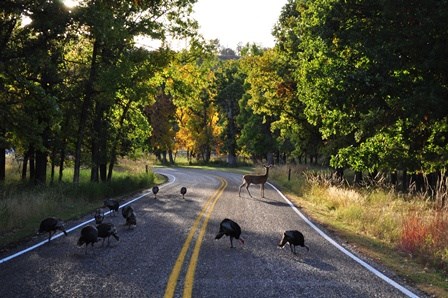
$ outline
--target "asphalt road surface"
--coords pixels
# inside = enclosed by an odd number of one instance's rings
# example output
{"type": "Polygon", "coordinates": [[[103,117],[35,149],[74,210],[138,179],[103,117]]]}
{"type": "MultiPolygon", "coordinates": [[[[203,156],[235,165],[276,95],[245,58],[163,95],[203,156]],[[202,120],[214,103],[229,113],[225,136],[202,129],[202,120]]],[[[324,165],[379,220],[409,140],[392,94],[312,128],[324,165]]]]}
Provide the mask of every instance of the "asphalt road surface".
{"type": "MultiPolygon", "coordinates": [[[[236,174],[188,169],[157,168],[156,172],[167,175],[169,183],[162,185],[156,199],[150,190],[123,202],[122,206],[130,202],[137,215],[137,226],[130,228],[124,225],[125,221],[120,212],[116,216],[106,215],[105,222],[113,222],[117,227],[120,240],[110,239],[110,245],[98,243],[87,249],[76,245],[81,229],[94,215],[88,215],[79,221],[66,223],[68,236],[61,235],[48,243],[42,243],[48,235],[39,235],[29,243],[0,256],[0,297],[416,297],[422,294],[398,281],[390,283],[379,277],[344,253],[310,226],[303,219],[272,186],[266,185],[265,198],[261,198],[259,186],[251,186],[252,199],[243,187],[240,198],[237,190],[241,182],[241,175],[236,174]],[[219,224],[223,218],[231,218],[241,226],[245,244],[234,241],[235,248],[230,248],[229,238],[214,239],[219,229],[219,224]],[[284,230],[300,230],[305,236],[305,243],[311,251],[298,247],[296,255],[291,252],[288,245],[281,249],[277,246],[284,230]],[[20,255],[21,250],[39,243],[36,248],[20,255]],[[188,187],[184,200],[180,193],[181,186],[188,187]]],[[[376,268],[380,268],[362,257],[357,256],[376,268]]],[[[385,272],[386,276],[393,278],[390,272],[385,272]]]]}

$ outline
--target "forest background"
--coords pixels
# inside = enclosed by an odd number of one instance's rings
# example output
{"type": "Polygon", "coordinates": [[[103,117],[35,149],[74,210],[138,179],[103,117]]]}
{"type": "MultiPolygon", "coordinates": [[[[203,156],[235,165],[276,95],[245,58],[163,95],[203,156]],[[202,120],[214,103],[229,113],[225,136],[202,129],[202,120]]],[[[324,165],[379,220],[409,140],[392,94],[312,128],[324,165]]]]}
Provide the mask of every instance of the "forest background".
{"type": "MultiPolygon", "coordinates": [[[[64,171],[69,167],[73,184],[79,184],[82,168],[88,168],[91,183],[112,182],[117,160],[124,156],[130,157],[148,153],[154,154],[161,163],[174,165],[178,154],[185,155],[189,162],[209,163],[213,156],[225,156],[226,165],[235,166],[248,161],[281,164],[312,164],[330,168],[331,172],[324,180],[342,186],[348,173],[353,173],[352,185],[359,187],[377,185],[398,193],[420,194],[446,225],[447,194],[448,122],[448,52],[446,45],[448,33],[447,1],[395,1],[290,0],[283,8],[273,33],[276,39],[275,47],[268,49],[252,44],[240,45],[236,50],[221,47],[218,40],[205,40],[197,34],[197,23],[190,17],[194,0],[132,1],[85,1],[70,10],[58,1],[7,1],[2,1],[0,13],[0,181],[8,182],[6,167],[8,155],[12,153],[21,166],[21,179],[37,187],[63,181],[64,171]],[[174,51],[164,42],[171,38],[189,39],[189,48],[174,51]],[[155,49],[138,47],[135,41],[141,37],[162,41],[162,47],[155,49]],[[23,24],[24,15],[33,21],[23,24]]],[[[447,270],[448,249],[444,246],[437,251],[438,265],[447,270]]],[[[308,180],[319,180],[324,176],[313,172],[308,180]]],[[[421,241],[436,241],[423,233],[421,241]]]]}

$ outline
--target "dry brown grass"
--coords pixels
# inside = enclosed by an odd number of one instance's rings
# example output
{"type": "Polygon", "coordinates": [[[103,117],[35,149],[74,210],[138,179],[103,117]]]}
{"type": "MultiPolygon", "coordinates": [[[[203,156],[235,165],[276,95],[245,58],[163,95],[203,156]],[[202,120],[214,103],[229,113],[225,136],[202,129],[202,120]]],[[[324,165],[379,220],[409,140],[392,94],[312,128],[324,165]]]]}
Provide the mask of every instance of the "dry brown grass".
{"type": "Polygon", "coordinates": [[[367,253],[386,264],[396,271],[410,279],[421,288],[437,296],[448,296],[448,281],[446,277],[448,273],[448,218],[446,210],[442,211],[436,208],[437,203],[423,196],[413,196],[398,194],[393,191],[388,191],[383,188],[350,188],[346,182],[335,181],[330,172],[310,172],[304,165],[292,169],[293,176],[289,182],[287,178],[288,167],[277,167],[271,177],[277,183],[290,191],[294,201],[298,205],[314,219],[352,241],[357,241],[357,247],[363,247],[363,252],[367,253]],[[404,267],[404,263],[413,265],[404,267]]]}

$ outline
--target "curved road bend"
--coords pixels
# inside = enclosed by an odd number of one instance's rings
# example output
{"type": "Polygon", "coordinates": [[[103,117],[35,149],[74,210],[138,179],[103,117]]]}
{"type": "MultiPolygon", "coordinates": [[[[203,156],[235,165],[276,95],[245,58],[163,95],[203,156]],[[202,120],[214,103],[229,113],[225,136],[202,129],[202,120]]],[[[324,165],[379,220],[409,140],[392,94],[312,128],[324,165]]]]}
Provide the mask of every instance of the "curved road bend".
{"type": "MultiPolygon", "coordinates": [[[[78,248],[76,244],[83,222],[92,219],[90,215],[78,221],[67,223],[67,229],[74,228],[67,237],[62,236],[16,257],[0,262],[0,297],[266,297],[415,297],[424,295],[413,289],[404,288],[407,292],[403,292],[370,272],[343,253],[308,225],[287,203],[275,189],[267,185],[264,199],[260,198],[259,186],[251,187],[252,199],[244,189],[238,198],[238,188],[241,182],[241,175],[229,173],[184,169],[159,168],[155,170],[169,177],[170,181],[161,187],[156,200],[150,191],[131,203],[137,214],[137,225],[134,229],[126,227],[120,213],[116,216],[107,215],[105,219],[117,225],[120,241],[110,238],[110,245],[98,243],[86,255],[84,247],[78,248]],[[245,246],[236,241],[232,250],[228,236],[214,241],[221,220],[226,217],[231,218],[241,225],[245,246]],[[310,251],[297,247],[297,255],[293,255],[287,246],[283,249],[276,248],[282,232],[291,228],[302,231],[310,251]],[[187,187],[187,192],[183,201],[180,191],[181,186],[187,187]]],[[[18,247],[19,251],[45,240],[47,235],[40,235],[23,247],[18,247]]],[[[15,252],[0,256],[3,261],[15,252]]]]}

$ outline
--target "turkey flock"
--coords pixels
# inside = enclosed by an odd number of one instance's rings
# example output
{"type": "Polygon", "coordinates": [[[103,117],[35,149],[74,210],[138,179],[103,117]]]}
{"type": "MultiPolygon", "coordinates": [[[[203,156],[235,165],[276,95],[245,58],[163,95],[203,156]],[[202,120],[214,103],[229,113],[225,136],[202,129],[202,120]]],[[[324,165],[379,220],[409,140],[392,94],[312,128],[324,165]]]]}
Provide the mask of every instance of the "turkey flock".
{"type": "MultiPolygon", "coordinates": [[[[102,240],[102,247],[106,239],[109,246],[110,244],[110,237],[113,237],[116,241],[120,240],[116,226],[110,222],[105,222],[106,215],[101,208],[105,208],[109,209],[109,217],[115,217],[119,211],[120,205],[118,201],[113,199],[107,199],[103,201],[103,206],[95,211],[94,217],[95,225],[88,225],[82,228],[77,243],[80,247],[85,245],[85,254],[87,254],[89,244],[93,249],[95,243],[102,240]]],[[[230,240],[230,248],[236,248],[233,244],[234,239],[238,240],[244,246],[245,240],[241,235],[242,231],[240,225],[236,222],[228,218],[224,218],[219,225],[219,230],[214,239],[219,240],[224,236],[228,236],[230,240]]],[[[296,230],[285,230],[277,247],[283,248],[288,243],[292,253],[296,254],[296,245],[305,248],[309,251],[309,247],[305,245],[304,235],[300,232],[296,230]]],[[[54,217],[48,217],[41,221],[38,234],[48,233],[48,241],[49,243],[57,231],[62,231],[66,237],[68,235],[65,229],[63,221],[54,217]]],[[[121,213],[125,221],[124,225],[130,229],[137,226],[137,218],[133,207],[129,204],[121,207],[121,213]]],[[[157,194],[159,191],[159,186],[155,186],[151,189],[155,199],[157,199],[157,194]]],[[[180,192],[184,200],[187,191],[187,187],[181,187],[180,192]]]]}

